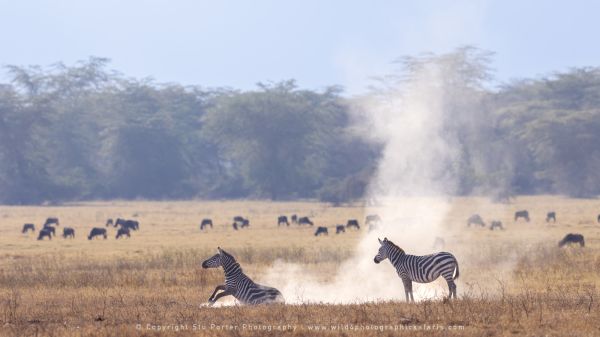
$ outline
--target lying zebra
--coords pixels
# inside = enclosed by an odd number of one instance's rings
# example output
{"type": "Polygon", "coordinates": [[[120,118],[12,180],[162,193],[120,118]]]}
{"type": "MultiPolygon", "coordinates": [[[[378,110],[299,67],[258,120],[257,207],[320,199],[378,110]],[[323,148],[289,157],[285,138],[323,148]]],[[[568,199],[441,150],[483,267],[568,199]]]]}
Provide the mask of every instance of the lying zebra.
{"type": "Polygon", "coordinates": [[[249,277],[244,274],[239,264],[232,255],[218,247],[218,253],[202,263],[202,268],[214,268],[223,267],[225,275],[225,284],[217,286],[208,300],[211,306],[220,298],[225,296],[232,295],[243,304],[248,304],[253,305],[276,302],[283,302],[282,294],[275,288],[265,286],[254,283],[249,277]],[[217,294],[218,290],[223,290],[221,293],[217,294]]]}
{"type": "Polygon", "coordinates": [[[374,259],[377,264],[388,258],[396,270],[403,283],[407,302],[409,299],[414,302],[412,287],[412,282],[425,283],[429,283],[434,281],[441,275],[447,282],[449,289],[449,298],[456,297],[456,285],[454,281],[459,277],[459,267],[456,259],[451,253],[443,252],[422,256],[407,255],[402,249],[386,238],[383,241],[378,239],[381,245],[378,252],[374,259]]]}

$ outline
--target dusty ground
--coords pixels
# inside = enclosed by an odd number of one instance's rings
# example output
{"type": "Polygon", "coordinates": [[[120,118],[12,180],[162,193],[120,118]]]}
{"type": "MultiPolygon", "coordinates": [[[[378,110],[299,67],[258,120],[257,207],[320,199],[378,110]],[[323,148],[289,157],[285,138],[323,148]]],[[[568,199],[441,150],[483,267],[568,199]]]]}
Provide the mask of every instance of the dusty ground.
{"type": "MultiPolygon", "coordinates": [[[[222,271],[199,269],[200,262],[214,253],[216,246],[227,248],[239,259],[246,273],[259,280],[283,263],[296,265],[325,285],[334,281],[332,271],[351,259],[361,239],[368,235],[366,229],[314,238],[314,228],[303,227],[278,228],[275,221],[280,214],[309,215],[317,224],[330,227],[351,218],[363,221],[366,213],[389,214],[390,203],[367,209],[360,205],[334,208],[324,204],[307,202],[278,203],[253,201],[195,202],[106,202],[74,204],[58,207],[0,207],[0,335],[104,336],[151,335],[163,333],[181,336],[236,335],[315,335],[319,335],[494,336],[583,336],[600,335],[600,224],[596,223],[600,201],[542,196],[517,198],[509,204],[495,204],[476,198],[453,198],[437,233],[425,233],[422,246],[426,251],[438,234],[447,242],[444,249],[454,253],[461,264],[458,301],[446,302],[439,296],[408,305],[401,296],[383,301],[339,305],[289,302],[293,304],[252,307],[228,306],[209,308],[204,305],[215,286],[222,283],[222,271]],[[88,241],[86,235],[93,226],[103,227],[107,217],[120,217],[139,219],[141,228],[131,239],[115,240],[116,230],[109,228],[109,239],[88,241]],[[60,217],[59,234],[65,225],[76,229],[74,241],[57,237],[50,241],[37,241],[34,234],[22,235],[19,230],[24,223],[34,222],[37,230],[48,215],[60,217]],[[480,213],[486,220],[499,219],[507,226],[503,231],[466,227],[466,218],[473,213],[480,213]],[[556,243],[568,232],[583,233],[586,239],[586,248],[557,249],[556,243]],[[234,215],[250,217],[251,229],[235,232],[230,226],[234,215]],[[528,209],[533,220],[529,223],[513,222],[512,215],[518,209],[528,209]],[[201,233],[197,226],[205,216],[213,219],[216,228],[201,233]],[[548,210],[557,211],[557,224],[545,224],[544,217],[548,210]]],[[[389,285],[400,284],[388,262],[379,266],[390,272],[389,285]]],[[[405,237],[391,230],[389,238],[401,245],[405,237]]]]}

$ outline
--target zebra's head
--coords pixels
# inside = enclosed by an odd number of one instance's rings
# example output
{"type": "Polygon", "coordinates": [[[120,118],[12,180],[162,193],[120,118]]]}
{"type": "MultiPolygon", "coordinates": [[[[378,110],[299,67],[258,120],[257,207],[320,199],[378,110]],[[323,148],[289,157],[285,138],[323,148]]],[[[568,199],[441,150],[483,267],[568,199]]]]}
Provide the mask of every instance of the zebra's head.
{"type": "Polygon", "coordinates": [[[392,249],[396,249],[401,251],[403,253],[404,251],[386,238],[383,239],[385,240],[378,239],[381,246],[380,247],[377,254],[374,259],[374,262],[377,264],[386,259],[389,258],[389,254],[392,249]]]}
{"type": "Polygon", "coordinates": [[[202,265],[203,268],[216,268],[230,264],[231,262],[235,262],[235,260],[232,255],[229,254],[219,247],[218,248],[218,253],[203,262],[202,265]]]}

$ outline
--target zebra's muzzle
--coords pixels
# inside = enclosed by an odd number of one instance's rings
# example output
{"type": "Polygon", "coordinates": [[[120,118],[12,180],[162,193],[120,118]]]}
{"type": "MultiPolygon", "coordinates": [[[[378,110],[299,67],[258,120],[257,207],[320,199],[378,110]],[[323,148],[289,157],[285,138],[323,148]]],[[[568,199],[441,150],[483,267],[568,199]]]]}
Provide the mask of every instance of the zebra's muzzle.
{"type": "Polygon", "coordinates": [[[380,263],[380,260],[376,259],[378,258],[376,257],[375,256],[374,261],[377,265],[378,264],[380,263]]]}

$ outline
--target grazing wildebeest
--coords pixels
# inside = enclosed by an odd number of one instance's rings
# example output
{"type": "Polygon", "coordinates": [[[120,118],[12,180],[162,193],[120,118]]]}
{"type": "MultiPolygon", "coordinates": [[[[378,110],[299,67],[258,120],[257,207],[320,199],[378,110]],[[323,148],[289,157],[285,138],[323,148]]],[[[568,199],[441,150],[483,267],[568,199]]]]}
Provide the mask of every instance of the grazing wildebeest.
{"type": "Polygon", "coordinates": [[[349,221],[348,219],[346,226],[347,228],[354,227],[358,230],[360,227],[358,221],[359,220],[354,219],[350,219],[349,221]]]}
{"type": "Polygon", "coordinates": [[[127,220],[126,219],[118,218],[117,218],[113,225],[113,227],[116,227],[120,225],[124,225],[127,220]]]}
{"type": "Polygon", "coordinates": [[[237,222],[233,222],[232,225],[233,229],[237,231],[238,229],[238,227],[237,222]]]}
{"type": "Polygon", "coordinates": [[[75,232],[73,228],[68,227],[64,227],[63,230],[63,238],[69,238],[67,237],[74,238],[75,236],[75,232]]]}
{"type": "Polygon", "coordinates": [[[529,214],[527,210],[522,210],[515,212],[514,221],[516,221],[520,218],[524,218],[528,223],[530,221],[529,214]]]}
{"type": "Polygon", "coordinates": [[[210,226],[212,230],[213,226],[213,224],[212,219],[211,219],[206,218],[202,220],[200,226],[200,230],[203,230],[205,226],[210,226]]]}
{"type": "Polygon", "coordinates": [[[22,233],[26,233],[31,230],[33,232],[35,232],[35,228],[34,224],[24,224],[22,229],[22,233]]]}
{"type": "Polygon", "coordinates": [[[139,222],[135,220],[129,220],[118,218],[115,222],[114,227],[121,226],[121,228],[127,228],[131,230],[138,230],[139,228],[139,222]]]}
{"type": "Polygon", "coordinates": [[[107,240],[107,232],[105,228],[95,227],[90,231],[89,237],[88,235],[88,240],[90,240],[95,237],[98,236],[103,236],[105,240],[106,238],[107,240]]]}
{"type": "Polygon", "coordinates": [[[289,224],[287,216],[283,215],[282,215],[278,217],[278,226],[285,225],[289,226],[291,224],[289,224]]]}
{"type": "Polygon", "coordinates": [[[343,233],[345,233],[345,226],[343,225],[336,225],[336,234],[343,233]]]}
{"type": "Polygon", "coordinates": [[[573,233],[569,233],[560,241],[559,242],[558,247],[562,247],[568,244],[574,243],[578,243],[581,247],[585,247],[584,235],[573,233]]]}
{"type": "Polygon", "coordinates": [[[242,216],[235,216],[233,219],[233,221],[240,224],[243,223],[244,219],[242,216]]]}
{"type": "Polygon", "coordinates": [[[113,220],[112,218],[109,218],[106,223],[106,227],[111,226],[113,226],[114,225],[113,220]]]}
{"type": "Polygon", "coordinates": [[[328,235],[328,231],[327,227],[320,227],[322,226],[318,227],[314,235],[317,236],[321,235],[322,234],[328,235]]]}
{"type": "Polygon", "coordinates": [[[372,215],[367,215],[365,221],[365,225],[376,224],[380,223],[381,222],[381,218],[376,214],[370,214],[372,215]]]}
{"type": "Polygon", "coordinates": [[[243,304],[256,305],[277,302],[282,302],[283,298],[281,294],[277,289],[258,284],[252,281],[243,271],[240,265],[231,254],[227,253],[219,247],[218,253],[202,263],[202,268],[215,268],[222,267],[225,274],[225,283],[216,287],[213,293],[208,300],[211,306],[221,297],[230,295],[234,297],[243,304]],[[221,293],[217,294],[221,289],[221,293]]]}
{"type": "Polygon", "coordinates": [[[44,224],[44,226],[49,225],[56,224],[58,227],[59,223],[59,219],[55,217],[51,217],[47,218],[44,224]]]}
{"type": "MultiPolygon", "coordinates": [[[[298,216],[296,214],[292,214],[290,218],[292,223],[297,224],[298,222],[298,216]]],[[[600,215],[599,218],[600,219],[600,215]]],[[[600,220],[598,221],[600,222],[600,220]]]]}
{"type": "Polygon", "coordinates": [[[554,222],[556,222],[556,213],[553,211],[547,213],[546,222],[549,222],[551,220],[554,222]]]}
{"type": "Polygon", "coordinates": [[[118,231],[116,237],[116,239],[118,239],[122,236],[128,236],[126,237],[130,238],[130,232],[129,228],[124,227],[120,227],[118,231]]]}
{"type": "Polygon", "coordinates": [[[43,240],[44,237],[48,237],[49,240],[51,240],[52,234],[50,230],[48,228],[50,227],[48,227],[41,230],[40,229],[39,235],[37,239],[38,240],[43,240]]]}
{"type": "Polygon", "coordinates": [[[312,226],[315,224],[307,217],[301,217],[299,218],[298,219],[298,223],[299,225],[303,225],[307,224],[312,226]]]}
{"type": "Polygon", "coordinates": [[[56,236],[55,231],[55,227],[54,227],[50,225],[45,225],[43,229],[45,229],[49,231],[53,236],[56,236]]]}
{"type": "Polygon", "coordinates": [[[445,241],[444,239],[440,237],[436,237],[432,246],[433,249],[443,249],[445,246],[445,241]]]}
{"type": "Polygon", "coordinates": [[[494,230],[496,228],[503,230],[503,225],[501,221],[500,221],[495,220],[491,222],[490,226],[490,230],[494,230]]]}
{"type": "Polygon", "coordinates": [[[240,228],[249,227],[250,225],[249,219],[243,219],[242,223],[240,227],[240,228]]]}
{"type": "Polygon", "coordinates": [[[467,221],[467,224],[470,228],[471,224],[478,225],[482,227],[485,227],[486,225],[482,218],[479,214],[475,214],[470,217],[469,217],[467,221]]]}

